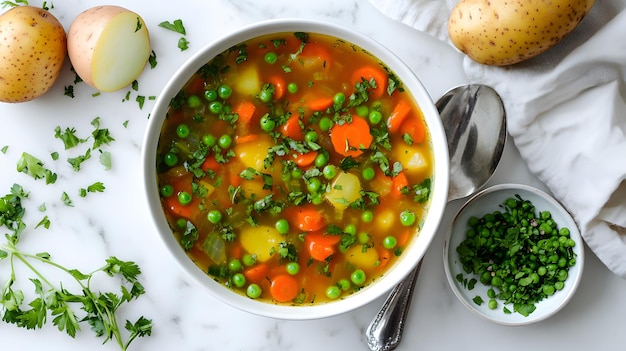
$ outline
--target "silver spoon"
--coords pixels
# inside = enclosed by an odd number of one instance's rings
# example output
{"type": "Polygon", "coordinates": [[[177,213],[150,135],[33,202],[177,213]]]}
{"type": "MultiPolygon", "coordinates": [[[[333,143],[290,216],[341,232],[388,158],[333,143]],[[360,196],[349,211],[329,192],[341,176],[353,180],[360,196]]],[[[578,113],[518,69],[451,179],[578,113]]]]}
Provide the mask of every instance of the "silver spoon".
{"type": "MultiPolygon", "coordinates": [[[[503,151],[506,139],[506,114],[500,96],[490,87],[477,84],[470,84],[456,87],[448,91],[435,103],[440,114],[446,135],[450,158],[450,178],[448,202],[466,197],[474,193],[488,181],[495,171],[503,151]]],[[[400,342],[415,285],[422,262],[421,259],[415,269],[393,289],[379,311],[366,330],[368,345],[372,351],[383,351],[394,350],[400,342]]]]}

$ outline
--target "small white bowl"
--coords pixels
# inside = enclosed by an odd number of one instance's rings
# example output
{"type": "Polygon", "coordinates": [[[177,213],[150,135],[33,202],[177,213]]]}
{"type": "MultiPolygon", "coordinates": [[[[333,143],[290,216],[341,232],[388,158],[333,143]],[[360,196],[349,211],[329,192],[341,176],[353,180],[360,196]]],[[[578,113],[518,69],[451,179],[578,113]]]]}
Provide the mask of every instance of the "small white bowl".
{"type": "Polygon", "coordinates": [[[576,223],[566,209],[556,200],[544,192],[530,186],[515,184],[501,184],[486,189],[480,192],[466,202],[455,216],[447,233],[444,243],[443,252],[444,268],[447,279],[455,295],[469,310],[481,317],[498,324],[512,326],[519,326],[534,323],[545,319],[555,314],[567,304],[574,294],[579,284],[582,275],[584,263],[584,244],[576,223]],[[460,261],[456,249],[461,242],[465,240],[468,227],[468,220],[472,215],[481,218],[484,214],[503,209],[501,206],[505,200],[518,195],[525,200],[529,200],[535,207],[537,211],[550,211],[559,228],[567,227],[570,231],[570,236],[576,243],[573,250],[576,255],[576,264],[571,267],[563,289],[536,304],[536,310],[526,317],[513,311],[513,306],[505,305],[512,313],[504,313],[504,303],[498,300],[498,306],[495,310],[489,308],[487,295],[488,287],[480,283],[478,276],[473,276],[465,272],[460,261]],[[456,278],[458,274],[462,274],[468,279],[475,277],[478,281],[470,291],[465,285],[456,278]],[[480,296],[484,301],[480,306],[473,301],[476,296],[480,296]]]}

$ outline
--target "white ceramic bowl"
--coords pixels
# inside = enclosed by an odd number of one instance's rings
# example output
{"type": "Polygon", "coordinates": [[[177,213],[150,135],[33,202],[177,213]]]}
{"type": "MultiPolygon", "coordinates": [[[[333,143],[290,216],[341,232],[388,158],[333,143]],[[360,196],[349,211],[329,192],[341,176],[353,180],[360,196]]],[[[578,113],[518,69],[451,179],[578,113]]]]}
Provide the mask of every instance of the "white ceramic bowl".
{"type": "MultiPolygon", "coordinates": [[[[447,233],[444,243],[444,268],[447,279],[454,293],[462,304],[475,314],[490,321],[503,325],[516,326],[529,324],[543,320],[555,314],[567,304],[574,294],[579,284],[583,272],[584,260],[584,244],[576,223],[566,209],[557,201],[545,192],[529,186],[517,184],[499,184],[486,189],[480,192],[466,202],[455,216],[447,233]],[[526,317],[516,312],[508,313],[503,312],[504,305],[500,300],[496,309],[488,308],[487,286],[477,282],[474,288],[470,290],[457,280],[457,274],[463,274],[468,280],[472,277],[479,279],[479,277],[466,274],[459,260],[459,255],[455,249],[465,240],[468,227],[468,219],[472,216],[481,217],[485,214],[498,210],[502,210],[501,204],[507,199],[517,195],[525,200],[529,200],[535,207],[537,211],[550,211],[559,228],[567,227],[570,231],[570,235],[576,244],[573,250],[576,256],[576,264],[570,268],[563,290],[558,291],[553,295],[536,304],[536,310],[526,317]],[[484,301],[480,306],[473,301],[476,296],[481,296],[484,301]]],[[[513,311],[513,306],[507,305],[508,310],[513,311]]]]}
{"type": "Polygon", "coordinates": [[[238,308],[255,314],[282,319],[305,320],[333,316],[353,310],[383,295],[404,278],[424,255],[437,230],[447,202],[449,171],[448,153],[445,135],[435,106],[427,92],[419,80],[407,65],[385,47],[366,36],[346,27],[317,21],[298,19],[282,19],[262,22],[245,27],[210,44],[199,51],[180,68],[166,85],[155,103],[145,136],[142,155],[146,199],[159,236],[173,257],[175,262],[197,283],[219,299],[238,308]],[[421,233],[418,239],[413,241],[393,267],[381,278],[360,291],[339,301],[313,306],[282,306],[256,301],[236,293],[216,282],[196,266],[182,249],[172,233],[161,208],[157,183],[156,166],[156,152],[159,135],[170,101],[196,71],[216,55],[248,39],[267,34],[282,32],[308,32],[324,34],[340,38],[357,45],[371,53],[387,65],[403,82],[405,86],[413,95],[423,112],[431,134],[435,163],[433,188],[430,208],[421,233]]]}

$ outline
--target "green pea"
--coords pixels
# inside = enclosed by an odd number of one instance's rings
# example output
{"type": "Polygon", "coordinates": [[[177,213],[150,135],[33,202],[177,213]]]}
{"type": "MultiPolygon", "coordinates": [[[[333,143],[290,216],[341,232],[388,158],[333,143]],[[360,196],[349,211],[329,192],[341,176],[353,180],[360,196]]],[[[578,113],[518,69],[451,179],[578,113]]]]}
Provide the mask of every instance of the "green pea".
{"type": "Polygon", "coordinates": [[[365,244],[369,243],[371,237],[370,237],[369,233],[365,232],[361,232],[357,235],[357,239],[360,244],[365,244]]]}
{"type": "Polygon", "coordinates": [[[539,266],[537,269],[537,273],[539,276],[543,276],[547,273],[547,269],[546,266],[539,266]]]}
{"type": "Polygon", "coordinates": [[[357,269],[351,274],[350,279],[352,283],[358,286],[362,286],[365,282],[366,280],[366,276],[365,272],[361,269],[357,269]]]}
{"type": "Polygon", "coordinates": [[[271,90],[267,89],[262,89],[259,94],[259,98],[262,102],[266,102],[266,103],[271,101],[273,96],[273,92],[271,90]]]}
{"type": "Polygon", "coordinates": [[[395,248],[397,244],[397,239],[393,236],[386,236],[383,240],[383,247],[387,248],[385,249],[390,249],[390,250],[395,248]]]}
{"type": "Polygon", "coordinates": [[[370,210],[365,210],[362,214],[361,216],[361,220],[364,222],[369,223],[373,221],[373,212],[370,210]]]}
{"type": "Polygon", "coordinates": [[[293,94],[297,92],[298,90],[298,85],[295,83],[288,83],[287,88],[288,92],[293,94]]]}
{"type": "Polygon", "coordinates": [[[317,168],[321,168],[325,166],[328,162],[328,157],[326,153],[322,152],[316,156],[314,163],[317,168]]]}
{"type": "Polygon", "coordinates": [[[365,167],[362,171],[362,177],[366,180],[372,180],[375,176],[375,170],[371,167],[367,166],[369,167],[365,167]]]}
{"type": "Polygon", "coordinates": [[[297,168],[293,168],[291,172],[291,174],[292,178],[296,179],[300,179],[303,175],[303,171],[301,169],[297,168]]]}
{"type": "Polygon", "coordinates": [[[333,103],[338,106],[342,106],[344,103],[346,99],[345,94],[341,92],[337,93],[336,93],[333,98],[333,103]]]}
{"type": "Polygon", "coordinates": [[[228,99],[232,94],[232,89],[229,85],[223,84],[218,88],[218,96],[223,99],[228,99]]]}
{"type": "Polygon", "coordinates": [[[368,117],[369,112],[369,108],[365,105],[360,105],[355,108],[356,112],[357,115],[364,118],[367,117],[368,117]]]}
{"type": "Polygon", "coordinates": [[[496,300],[494,299],[490,299],[488,302],[488,308],[492,310],[495,310],[497,308],[498,304],[496,300]]]}
{"type": "Polygon", "coordinates": [[[563,281],[558,281],[554,283],[554,286],[557,291],[559,291],[563,289],[564,287],[565,286],[563,281]]]}
{"type": "Polygon", "coordinates": [[[238,259],[234,258],[230,260],[228,264],[228,267],[231,272],[239,272],[243,267],[241,261],[238,259]]]}
{"type": "Polygon", "coordinates": [[[347,279],[343,278],[339,280],[337,284],[340,289],[344,291],[346,291],[350,289],[351,285],[350,281],[347,279]]]}
{"type": "Polygon", "coordinates": [[[215,90],[206,90],[204,96],[205,94],[205,99],[209,101],[214,101],[217,99],[218,95],[217,91],[215,90]]]}
{"type": "Polygon", "coordinates": [[[183,139],[188,137],[190,133],[190,131],[189,127],[185,124],[179,124],[176,129],[176,133],[179,138],[183,138],[183,139]]]}
{"type": "Polygon", "coordinates": [[[242,258],[242,261],[245,266],[253,266],[256,262],[256,255],[252,254],[244,254],[242,258]]]}
{"type": "Polygon", "coordinates": [[[221,102],[217,101],[214,101],[209,103],[209,111],[215,114],[219,114],[223,109],[223,105],[221,102]]]}
{"type": "Polygon", "coordinates": [[[199,97],[194,95],[188,96],[187,103],[190,108],[197,108],[201,106],[201,101],[199,97]]]}
{"type": "Polygon", "coordinates": [[[317,193],[320,191],[321,187],[321,182],[319,178],[313,177],[315,178],[310,178],[307,183],[307,188],[310,193],[317,193]]]}
{"type": "Polygon", "coordinates": [[[331,286],[329,286],[326,290],[326,295],[329,299],[334,300],[340,297],[341,293],[341,290],[335,285],[331,286]]]}
{"type": "Polygon", "coordinates": [[[263,116],[262,116],[259,123],[260,123],[261,129],[266,132],[270,132],[274,129],[276,124],[274,120],[267,114],[263,116]]]}
{"type": "Polygon", "coordinates": [[[326,164],[328,165],[325,165],[322,172],[324,177],[327,179],[333,179],[337,174],[337,167],[331,164],[326,164]]]}
{"type": "Polygon", "coordinates": [[[298,263],[296,262],[288,262],[285,267],[287,273],[291,275],[296,275],[299,273],[300,267],[298,263]]]}
{"type": "Polygon", "coordinates": [[[383,117],[381,112],[376,110],[371,110],[369,113],[368,118],[371,124],[376,125],[382,122],[383,117]]]}
{"type": "Polygon", "coordinates": [[[174,193],[174,189],[172,185],[168,184],[161,186],[160,192],[161,196],[166,198],[172,196],[174,193]]]}
{"type": "Polygon", "coordinates": [[[178,193],[178,202],[182,205],[188,205],[190,204],[192,200],[192,195],[185,191],[182,191],[178,193]]]}
{"type": "Polygon", "coordinates": [[[330,118],[326,117],[322,117],[319,121],[318,124],[321,130],[322,131],[326,132],[330,130],[332,127],[333,126],[333,122],[330,118]]]}
{"type": "Polygon", "coordinates": [[[356,234],[356,226],[353,224],[347,224],[344,228],[344,232],[349,234],[354,235],[356,234]]]}
{"type": "Polygon", "coordinates": [[[231,277],[232,282],[236,287],[241,288],[246,285],[246,279],[243,273],[236,273],[231,277]]]}
{"type": "Polygon", "coordinates": [[[164,155],[164,162],[167,166],[171,167],[175,166],[178,162],[178,157],[175,153],[169,152],[164,155]]]}
{"type": "Polygon", "coordinates": [[[202,137],[202,139],[203,143],[207,146],[211,147],[215,145],[216,143],[216,137],[210,134],[207,134],[202,137]]]}
{"type": "Polygon", "coordinates": [[[308,142],[316,142],[318,139],[318,134],[314,131],[308,131],[305,135],[305,141],[308,142]]]}
{"type": "Polygon", "coordinates": [[[276,230],[281,234],[288,234],[290,229],[290,227],[288,221],[285,219],[280,219],[276,221],[275,226],[276,230]]]}
{"type": "Polygon", "coordinates": [[[558,281],[564,281],[567,279],[568,275],[568,271],[564,269],[560,269],[557,273],[557,275],[556,277],[558,281]]]}
{"type": "Polygon", "coordinates": [[[410,226],[414,225],[416,221],[416,217],[415,213],[409,210],[403,210],[400,214],[400,221],[403,226],[410,226]]]}
{"type": "Polygon", "coordinates": [[[276,63],[278,57],[276,53],[273,52],[269,52],[265,54],[264,58],[265,62],[269,64],[273,64],[276,63]]]}
{"type": "Polygon", "coordinates": [[[246,290],[246,295],[251,298],[254,299],[255,299],[261,296],[262,294],[262,290],[260,286],[254,283],[253,283],[249,285],[246,290]]]}
{"type": "Polygon", "coordinates": [[[500,287],[502,284],[502,279],[498,276],[493,276],[491,280],[491,285],[495,286],[496,287],[500,287]]]}
{"type": "Polygon", "coordinates": [[[547,284],[542,286],[542,291],[545,295],[550,296],[554,294],[555,293],[555,289],[554,285],[549,285],[547,284]]]}
{"type": "Polygon", "coordinates": [[[316,193],[311,196],[311,203],[314,205],[318,205],[322,204],[324,200],[323,196],[319,193],[316,193]]]}
{"type": "Polygon", "coordinates": [[[218,145],[223,149],[228,149],[232,144],[232,137],[229,135],[226,134],[221,136],[220,137],[218,140],[218,145]]]}
{"type": "Polygon", "coordinates": [[[215,224],[219,223],[222,219],[222,215],[220,211],[218,210],[210,210],[207,214],[207,220],[212,223],[215,224]]]}

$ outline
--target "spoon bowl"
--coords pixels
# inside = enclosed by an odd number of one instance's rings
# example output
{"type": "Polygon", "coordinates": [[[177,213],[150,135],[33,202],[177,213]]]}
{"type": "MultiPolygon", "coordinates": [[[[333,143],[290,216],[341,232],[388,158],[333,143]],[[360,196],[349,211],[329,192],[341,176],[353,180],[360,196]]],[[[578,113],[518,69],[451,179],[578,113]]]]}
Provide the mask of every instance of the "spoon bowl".
{"type": "Polygon", "coordinates": [[[500,98],[495,90],[487,86],[475,84],[457,86],[448,91],[435,103],[440,114],[448,144],[450,159],[450,170],[451,174],[448,197],[449,201],[464,198],[474,193],[488,181],[494,173],[501,157],[506,139],[506,124],[505,111],[500,98]]]}
{"type": "MultiPolygon", "coordinates": [[[[506,115],[501,98],[491,87],[478,84],[469,84],[455,87],[444,94],[436,103],[443,125],[446,136],[450,158],[450,178],[448,202],[466,197],[474,193],[487,183],[495,171],[502,155],[506,140],[506,115]]],[[[368,345],[372,351],[394,350],[401,340],[415,285],[422,262],[421,259],[413,271],[392,290],[379,311],[366,330],[368,345]]]]}

